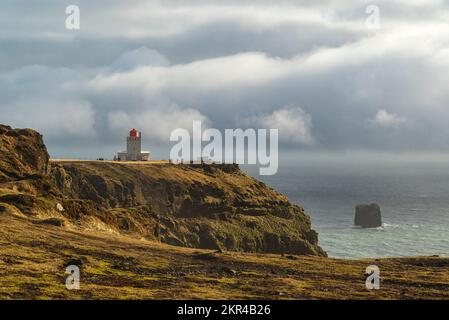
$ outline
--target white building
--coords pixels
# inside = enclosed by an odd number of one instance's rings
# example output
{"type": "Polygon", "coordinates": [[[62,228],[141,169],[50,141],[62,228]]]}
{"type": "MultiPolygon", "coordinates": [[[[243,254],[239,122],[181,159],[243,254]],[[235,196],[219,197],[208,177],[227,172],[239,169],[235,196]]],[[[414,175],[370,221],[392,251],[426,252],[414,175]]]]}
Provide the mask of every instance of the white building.
{"type": "Polygon", "coordinates": [[[139,132],[135,129],[132,129],[129,134],[127,138],[127,151],[119,152],[116,157],[118,161],[148,161],[150,158],[150,151],[141,151],[141,132],[139,132]]]}

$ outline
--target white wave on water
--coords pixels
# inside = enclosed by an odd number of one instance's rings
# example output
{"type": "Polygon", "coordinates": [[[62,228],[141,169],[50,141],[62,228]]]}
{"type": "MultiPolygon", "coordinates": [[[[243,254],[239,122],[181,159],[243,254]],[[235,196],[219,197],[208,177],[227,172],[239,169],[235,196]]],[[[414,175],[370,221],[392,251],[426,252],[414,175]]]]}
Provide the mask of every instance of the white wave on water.
{"type": "Polygon", "coordinates": [[[331,257],[352,258],[381,257],[404,256],[429,255],[437,254],[444,256],[449,255],[449,239],[446,245],[442,245],[441,238],[447,237],[447,233],[443,234],[441,230],[437,231],[433,228],[426,228],[421,225],[415,224],[404,224],[385,222],[382,227],[366,229],[352,226],[345,229],[333,230],[328,227],[322,230],[318,229],[321,244],[331,257]],[[440,244],[435,251],[435,243],[440,244]]]}

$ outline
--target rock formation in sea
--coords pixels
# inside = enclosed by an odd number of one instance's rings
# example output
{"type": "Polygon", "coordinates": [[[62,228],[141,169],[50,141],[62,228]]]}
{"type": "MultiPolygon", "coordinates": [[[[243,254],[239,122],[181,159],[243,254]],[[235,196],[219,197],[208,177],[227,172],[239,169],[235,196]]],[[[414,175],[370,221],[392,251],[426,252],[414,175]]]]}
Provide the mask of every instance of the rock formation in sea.
{"type": "Polygon", "coordinates": [[[355,214],[354,225],[359,226],[365,228],[374,228],[382,226],[381,210],[378,204],[373,203],[371,204],[360,204],[355,207],[355,214]]]}

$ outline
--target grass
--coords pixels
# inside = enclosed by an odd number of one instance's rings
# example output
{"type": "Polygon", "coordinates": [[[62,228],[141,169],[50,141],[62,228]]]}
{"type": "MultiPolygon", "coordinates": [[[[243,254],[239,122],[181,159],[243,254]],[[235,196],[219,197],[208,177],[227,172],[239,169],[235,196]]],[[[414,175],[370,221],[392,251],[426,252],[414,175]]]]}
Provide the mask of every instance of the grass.
{"type": "Polygon", "coordinates": [[[348,260],[306,256],[286,256],[271,254],[255,254],[232,252],[218,253],[206,250],[184,248],[102,232],[83,232],[50,225],[42,225],[32,218],[5,213],[0,213],[0,299],[351,299],[449,299],[449,259],[434,257],[383,259],[348,260]],[[65,286],[65,266],[71,261],[81,261],[81,290],[67,290],[65,286]],[[381,271],[381,290],[369,291],[365,288],[365,268],[372,264],[378,265],[381,271]]]}

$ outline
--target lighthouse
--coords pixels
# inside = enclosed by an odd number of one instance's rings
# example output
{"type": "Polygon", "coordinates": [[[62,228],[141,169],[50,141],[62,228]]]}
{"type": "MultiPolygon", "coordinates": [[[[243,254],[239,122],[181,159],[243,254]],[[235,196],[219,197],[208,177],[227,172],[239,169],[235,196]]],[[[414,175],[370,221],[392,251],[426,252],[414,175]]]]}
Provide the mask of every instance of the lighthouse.
{"type": "Polygon", "coordinates": [[[142,151],[141,148],[142,143],[141,138],[141,133],[134,128],[130,132],[126,140],[127,144],[126,153],[125,151],[117,153],[117,161],[148,161],[150,158],[150,151],[142,151]]]}

